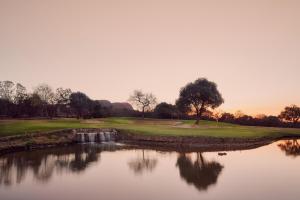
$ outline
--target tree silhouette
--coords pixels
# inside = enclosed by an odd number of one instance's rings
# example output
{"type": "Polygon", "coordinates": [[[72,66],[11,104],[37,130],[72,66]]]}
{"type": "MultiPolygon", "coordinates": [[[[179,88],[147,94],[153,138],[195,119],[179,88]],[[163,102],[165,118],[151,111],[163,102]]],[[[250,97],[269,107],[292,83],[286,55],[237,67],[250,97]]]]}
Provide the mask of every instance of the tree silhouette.
{"type": "Polygon", "coordinates": [[[195,186],[198,190],[207,190],[209,186],[213,185],[217,183],[218,176],[219,176],[223,168],[223,166],[217,162],[215,161],[206,161],[202,155],[201,153],[197,153],[197,159],[194,161],[188,156],[185,154],[180,154],[178,158],[176,166],[179,167],[180,176],[189,184],[191,184],[195,186]]]}
{"type": "Polygon", "coordinates": [[[29,172],[32,172],[34,179],[40,182],[44,182],[45,183],[49,181],[53,175],[55,171],[60,171],[60,172],[65,170],[74,173],[79,173],[87,169],[90,165],[92,163],[98,162],[102,151],[114,151],[120,148],[113,146],[106,145],[98,146],[93,146],[79,145],[77,146],[73,146],[60,148],[50,149],[28,152],[21,152],[13,154],[2,156],[0,159],[0,187],[2,184],[8,186],[18,183],[21,183],[29,172]]]}
{"type": "Polygon", "coordinates": [[[155,107],[154,112],[155,115],[160,118],[170,119],[177,118],[179,115],[179,111],[175,105],[169,104],[165,102],[163,102],[159,104],[155,107]]]}
{"type": "Polygon", "coordinates": [[[283,110],[279,116],[281,118],[285,120],[293,122],[295,125],[300,119],[300,107],[299,107],[296,105],[291,105],[293,106],[289,106],[285,107],[284,112],[283,110]]]}
{"type": "Polygon", "coordinates": [[[139,90],[135,90],[131,96],[129,97],[129,101],[136,105],[142,112],[142,117],[145,118],[145,111],[148,111],[152,109],[152,105],[153,107],[156,103],[156,97],[151,93],[143,93],[143,92],[139,90]]]}
{"type": "Polygon", "coordinates": [[[206,80],[208,79],[202,78],[198,79],[192,83],[187,84],[187,85],[180,90],[180,93],[179,98],[176,102],[176,104],[181,110],[185,112],[195,110],[197,119],[196,124],[200,124],[199,123],[200,118],[205,111],[209,107],[213,109],[221,105],[224,101],[221,94],[220,93],[217,88],[217,85],[213,82],[206,80]]]}
{"type": "Polygon", "coordinates": [[[72,109],[73,109],[76,114],[77,118],[85,117],[85,116],[89,115],[91,110],[92,104],[92,100],[85,94],[81,92],[75,92],[70,95],[70,105],[72,109]]]}
{"type": "Polygon", "coordinates": [[[157,163],[157,159],[146,158],[145,155],[144,150],[142,150],[142,156],[141,158],[139,157],[129,162],[128,163],[129,168],[133,170],[135,174],[142,174],[146,171],[151,171],[156,167],[157,163]]]}
{"type": "Polygon", "coordinates": [[[278,145],[279,148],[286,153],[287,156],[294,156],[292,157],[300,156],[300,145],[298,141],[299,140],[293,139],[295,140],[288,140],[283,142],[279,144],[278,145]]]}

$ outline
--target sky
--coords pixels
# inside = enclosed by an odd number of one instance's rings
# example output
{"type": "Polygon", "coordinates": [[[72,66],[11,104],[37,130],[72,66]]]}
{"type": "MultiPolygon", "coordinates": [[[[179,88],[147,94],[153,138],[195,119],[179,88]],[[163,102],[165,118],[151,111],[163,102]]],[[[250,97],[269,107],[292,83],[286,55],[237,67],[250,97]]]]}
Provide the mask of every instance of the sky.
{"type": "Polygon", "coordinates": [[[47,83],[54,88],[61,87],[70,88],[74,91],[81,91],[94,99],[107,99],[114,102],[126,102],[135,89],[151,92],[162,102],[174,103],[179,94],[180,88],[200,77],[216,82],[225,102],[220,108],[224,111],[233,112],[240,110],[244,113],[254,115],[263,113],[277,115],[286,106],[292,104],[300,104],[300,1],[295,0],[164,0],[27,0],[0,0],[0,80],[9,80],[21,83],[30,89],[41,83],[47,83]]]}

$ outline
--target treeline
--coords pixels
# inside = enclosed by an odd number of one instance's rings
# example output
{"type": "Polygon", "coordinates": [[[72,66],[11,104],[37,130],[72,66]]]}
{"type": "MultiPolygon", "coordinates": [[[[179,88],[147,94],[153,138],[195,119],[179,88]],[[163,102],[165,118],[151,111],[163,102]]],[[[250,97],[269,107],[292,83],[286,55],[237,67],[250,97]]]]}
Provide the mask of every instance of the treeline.
{"type": "MultiPolygon", "coordinates": [[[[299,124],[300,116],[300,108],[295,105],[288,106],[277,116],[271,116],[273,115],[268,116],[262,114],[255,117],[244,114],[240,111],[239,111],[234,114],[226,112],[214,112],[206,109],[200,119],[220,122],[224,122],[242,125],[255,126],[278,127],[283,127],[300,128],[300,122],[299,124]]],[[[181,111],[179,107],[175,105],[169,104],[164,102],[159,104],[155,107],[153,112],[148,113],[147,117],[150,117],[166,119],[178,119],[176,118],[185,119],[196,119],[196,114],[192,112],[188,113],[181,111]]]]}
{"type": "Polygon", "coordinates": [[[234,114],[228,113],[215,109],[220,106],[224,101],[221,94],[218,90],[216,84],[204,78],[200,78],[193,82],[192,82],[181,88],[179,97],[174,105],[163,102],[157,105],[155,96],[151,93],[145,93],[139,90],[137,90],[130,96],[129,101],[136,105],[142,113],[141,117],[148,117],[170,119],[195,119],[197,124],[199,123],[199,119],[212,120],[243,125],[256,126],[283,127],[300,127],[300,109],[297,105],[288,106],[277,116],[272,116],[260,115],[255,117],[244,114],[240,111],[234,114]]]}
{"type": "Polygon", "coordinates": [[[33,92],[29,92],[26,87],[19,83],[14,83],[11,81],[0,81],[0,117],[5,118],[9,117],[14,118],[42,118],[65,117],[90,118],[93,117],[122,116],[135,116],[136,114],[131,105],[127,103],[114,103],[104,100],[92,100],[85,94],[81,92],[73,92],[68,88],[58,88],[54,91],[48,84],[41,84],[34,88],[33,92]]]}
{"type": "Polygon", "coordinates": [[[207,120],[214,120],[218,122],[225,122],[243,125],[256,126],[285,127],[295,127],[300,128],[300,109],[297,105],[288,106],[277,116],[272,116],[260,115],[255,117],[244,114],[240,112],[233,114],[225,112],[217,111],[214,108],[219,106],[223,101],[221,95],[217,92],[215,83],[207,81],[206,79],[199,79],[191,83],[181,89],[180,96],[175,105],[169,104],[164,102],[157,104],[156,97],[150,93],[145,93],[137,90],[129,97],[129,101],[136,106],[138,110],[134,110],[130,103],[112,103],[107,100],[92,100],[85,94],[81,92],[73,92],[68,88],[58,88],[54,91],[48,84],[41,84],[34,88],[33,92],[28,92],[26,88],[21,84],[10,81],[0,81],[0,118],[43,118],[66,117],[89,118],[95,118],[115,116],[132,117],[142,117],[168,119],[194,119],[198,122],[200,118],[207,120]],[[192,102],[201,102],[196,107],[192,102]],[[214,98],[217,97],[213,102],[206,101],[214,98]],[[197,92],[204,95],[193,95],[197,92]]]}

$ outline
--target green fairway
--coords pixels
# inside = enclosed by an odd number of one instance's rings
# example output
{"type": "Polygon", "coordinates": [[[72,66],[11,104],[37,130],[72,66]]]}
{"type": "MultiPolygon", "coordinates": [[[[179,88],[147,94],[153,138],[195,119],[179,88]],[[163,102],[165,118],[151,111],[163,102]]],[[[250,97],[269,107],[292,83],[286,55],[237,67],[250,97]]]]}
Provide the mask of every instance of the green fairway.
{"type": "Polygon", "coordinates": [[[114,128],[132,133],[148,135],[182,136],[200,136],[223,137],[243,138],[264,137],[276,137],[288,135],[300,135],[300,129],[282,128],[257,127],[243,126],[226,123],[218,123],[210,121],[201,121],[199,126],[194,126],[194,121],[190,120],[166,120],[152,119],[124,118],[106,118],[102,119],[92,119],[88,120],[66,119],[42,120],[0,120],[0,136],[18,135],[26,133],[41,132],[45,131],[58,130],[69,128],[114,128]]]}

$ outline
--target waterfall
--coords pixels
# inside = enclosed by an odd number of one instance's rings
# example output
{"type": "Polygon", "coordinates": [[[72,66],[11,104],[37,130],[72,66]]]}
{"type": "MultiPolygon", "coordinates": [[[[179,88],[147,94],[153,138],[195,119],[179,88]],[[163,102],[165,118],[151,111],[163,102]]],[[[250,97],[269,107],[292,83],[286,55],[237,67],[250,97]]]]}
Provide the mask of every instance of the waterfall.
{"type": "Polygon", "coordinates": [[[80,143],[95,143],[95,142],[99,143],[104,142],[108,142],[115,141],[116,132],[114,131],[110,131],[112,132],[105,131],[107,132],[102,132],[80,133],[76,133],[75,138],[76,141],[80,143]]]}
{"type": "Polygon", "coordinates": [[[105,139],[106,141],[110,141],[110,133],[108,132],[103,133],[105,134],[105,139]]]}
{"type": "Polygon", "coordinates": [[[89,141],[90,142],[95,142],[95,135],[97,134],[91,133],[89,135],[88,133],[89,141]]]}
{"type": "Polygon", "coordinates": [[[103,132],[100,132],[100,141],[105,141],[105,137],[103,132]]]}
{"type": "Polygon", "coordinates": [[[85,141],[84,136],[84,134],[83,134],[78,135],[80,136],[80,141],[83,142],[85,141]]]}

